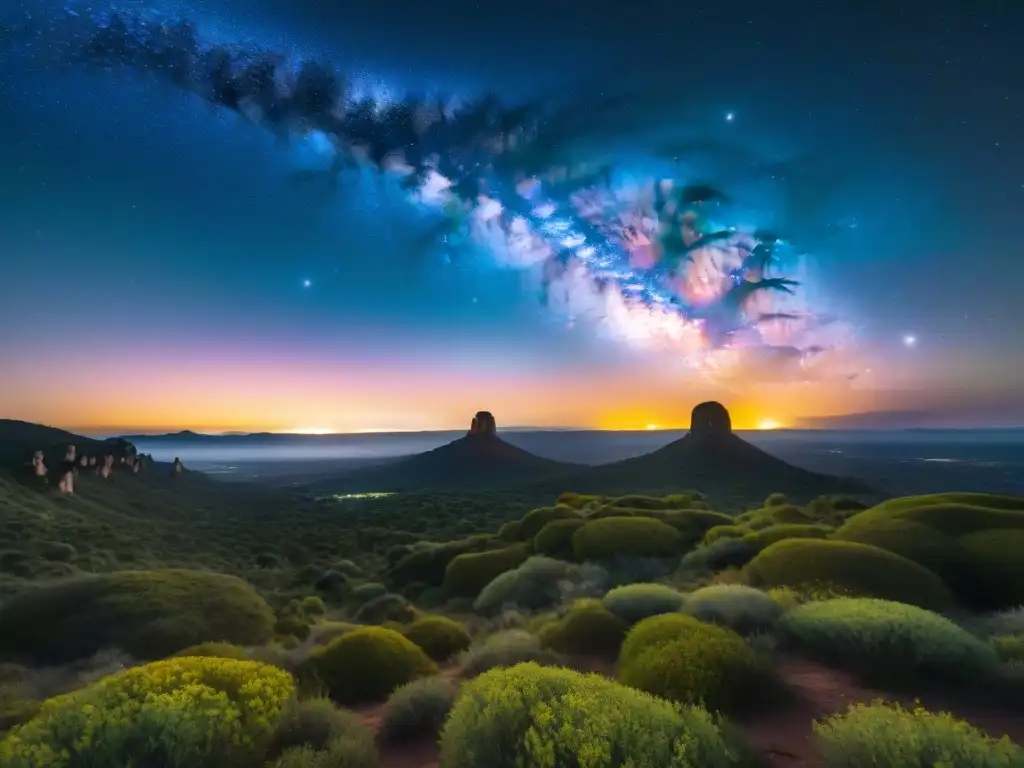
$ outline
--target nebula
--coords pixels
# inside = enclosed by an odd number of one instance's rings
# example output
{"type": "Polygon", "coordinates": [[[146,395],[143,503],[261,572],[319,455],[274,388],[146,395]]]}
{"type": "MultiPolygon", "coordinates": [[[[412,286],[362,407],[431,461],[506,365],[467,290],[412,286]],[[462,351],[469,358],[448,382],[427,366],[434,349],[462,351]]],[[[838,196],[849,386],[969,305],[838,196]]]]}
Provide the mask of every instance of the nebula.
{"type": "Polygon", "coordinates": [[[395,178],[412,203],[437,210],[440,223],[422,240],[422,250],[452,260],[483,251],[504,267],[524,271],[535,279],[541,302],[567,323],[584,323],[626,344],[664,349],[707,377],[800,380],[856,376],[850,352],[855,342],[849,326],[820,316],[808,302],[799,272],[801,256],[778,234],[737,224],[733,203],[725,193],[677,168],[674,173],[646,178],[626,174],[606,162],[581,162],[577,151],[571,161],[567,149],[630,133],[644,118],[638,98],[624,95],[559,102],[541,101],[509,105],[492,94],[468,101],[414,98],[388,100],[359,97],[329,62],[308,60],[207,36],[191,20],[138,9],[98,11],[67,7],[60,12],[32,15],[6,33],[9,41],[34,55],[45,54],[53,65],[127,70],[189,92],[211,104],[236,113],[273,134],[283,146],[313,138],[330,157],[329,167],[293,173],[292,183],[317,184],[334,194],[350,170],[366,167],[395,178]]]}

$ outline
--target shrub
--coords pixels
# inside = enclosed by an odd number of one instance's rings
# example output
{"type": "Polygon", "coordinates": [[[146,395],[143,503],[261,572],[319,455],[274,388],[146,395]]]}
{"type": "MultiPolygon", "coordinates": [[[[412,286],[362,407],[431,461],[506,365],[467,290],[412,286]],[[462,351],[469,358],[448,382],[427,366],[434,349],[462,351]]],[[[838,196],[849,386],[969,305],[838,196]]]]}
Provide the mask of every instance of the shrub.
{"type": "Polygon", "coordinates": [[[551,522],[544,526],[534,538],[534,550],[541,554],[553,556],[572,556],[572,538],[574,534],[586,521],[582,519],[560,519],[551,522]]]}
{"type": "Polygon", "coordinates": [[[525,515],[521,522],[519,530],[519,539],[523,541],[531,540],[549,523],[555,520],[570,519],[582,519],[580,513],[571,507],[562,505],[532,510],[525,515]]]}
{"type": "Polygon", "coordinates": [[[692,496],[688,494],[679,494],[663,497],[655,497],[644,495],[632,494],[614,498],[608,501],[608,506],[640,510],[652,510],[685,509],[689,507],[693,500],[692,496]]]}
{"type": "Polygon", "coordinates": [[[623,642],[619,655],[619,663],[623,664],[636,659],[649,649],[662,644],[674,643],[708,626],[692,616],[677,613],[655,616],[642,620],[630,629],[623,642]]]}
{"type": "Polygon", "coordinates": [[[421,648],[398,632],[384,627],[364,627],[347,633],[311,653],[309,661],[316,674],[326,687],[331,698],[343,704],[359,703],[384,698],[399,686],[421,677],[436,673],[437,667],[421,648]]]}
{"type": "Polygon", "coordinates": [[[443,616],[428,616],[416,620],[403,629],[403,634],[426,652],[429,657],[437,661],[444,661],[456,653],[469,647],[472,639],[465,627],[458,622],[443,616]]]}
{"type": "Polygon", "coordinates": [[[556,504],[569,506],[575,509],[580,510],[590,504],[601,501],[602,497],[595,495],[580,494],[572,492],[567,492],[561,494],[556,500],[556,504]]]}
{"type": "Polygon", "coordinates": [[[345,736],[334,740],[323,749],[317,750],[307,747],[295,747],[286,751],[272,764],[273,768],[377,768],[379,764],[379,755],[373,739],[367,740],[359,737],[345,736]]]}
{"type": "Polygon", "coordinates": [[[609,518],[632,517],[636,514],[634,510],[616,507],[606,505],[602,507],[588,511],[585,516],[585,521],[609,518]]]}
{"type": "Polygon", "coordinates": [[[168,569],[147,571],[125,571],[58,582],[17,594],[0,608],[0,654],[47,664],[58,664],[88,657],[105,648],[115,647],[143,660],[165,657],[191,645],[214,640],[253,646],[270,640],[275,618],[269,606],[248,584],[236,577],[196,571],[168,569]]]}
{"type": "Polygon", "coordinates": [[[776,492],[771,494],[765,499],[764,506],[766,508],[782,506],[788,504],[788,500],[785,494],[776,492]]]}
{"type": "Polygon", "coordinates": [[[243,647],[228,643],[214,642],[209,642],[191,646],[175,654],[176,657],[186,657],[191,656],[225,658],[232,659],[245,659],[249,658],[247,650],[243,647]]]}
{"type": "Polygon", "coordinates": [[[525,545],[517,545],[510,547],[484,552],[459,555],[450,562],[445,572],[444,586],[450,595],[460,597],[475,597],[493,580],[501,574],[516,568],[530,556],[529,548],[525,545]]]}
{"type": "Polygon", "coordinates": [[[515,542],[519,540],[519,535],[521,523],[520,519],[503,524],[499,529],[497,536],[500,539],[507,542],[515,542]]]}
{"type": "Polygon", "coordinates": [[[993,674],[997,666],[996,652],[985,642],[943,617],[914,606],[877,599],[840,598],[823,602],[806,603],[784,615],[778,625],[782,642],[837,666],[846,667],[870,678],[889,681],[901,678],[965,681],[993,674]]]}
{"type": "Polygon", "coordinates": [[[439,676],[433,676],[414,681],[396,689],[388,699],[383,710],[379,731],[380,738],[386,743],[404,743],[425,737],[437,738],[446,718],[454,703],[458,690],[453,682],[439,676]]]}
{"type": "MultiPolygon", "coordinates": [[[[737,633],[723,627],[697,622],[697,626],[690,627],[675,639],[645,644],[640,652],[633,648],[620,659],[618,678],[620,682],[666,699],[688,704],[700,704],[711,710],[733,712],[752,706],[762,697],[777,690],[779,685],[771,669],[737,633]]],[[[655,617],[644,621],[658,621],[661,617],[655,617]]],[[[642,628],[643,621],[636,628],[642,628]]]]}
{"type": "Polygon", "coordinates": [[[577,578],[578,570],[568,563],[546,557],[533,556],[515,568],[499,575],[483,588],[474,603],[474,612],[487,616],[511,609],[536,611],[547,608],[559,602],[572,581],[577,578]]]}
{"type": "Polygon", "coordinates": [[[661,614],[677,612],[683,606],[683,597],[676,589],[660,584],[649,584],[639,583],[617,587],[606,594],[603,600],[604,607],[613,614],[632,624],[648,617],[661,614]]]}
{"type": "Polygon", "coordinates": [[[919,565],[892,553],[871,546],[840,541],[805,539],[789,539],[773,544],[761,551],[745,568],[745,575],[754,586],[826,587],[839,589],[853,594],[894,600],[926,608],[941,609],[949,605],[952,599],[948,589],[937,575],[919,565]]]}
{"type": "Polygon", "coordinates": [[[957,493],[907,497],[890,500],[852,516],[842,527],[847,533],[871,526],[883,519],[901,519],[926,525],[940,532],[956,537],[994,528],[1024,528],[1024,499],[983,494],[957,493]]]}
{"type": "Polygon", "coordinates": [[[415,618],[416,612],[405,597],[397,594],[388,593],[372,599],[367,602],[356,611],[354,618],[356,622],[372,624],[382,624],[388,622],[395,622],[402,623],[411,621],[415,618]]]}
{"type": "Polygon", "coordinates": [[[540,633],[540,639],[543,644],[563,654],[594,655],[616,657],[629,626],[627,622],[607,610],[597,599],[585,599],[576,602],[566,613],[556,620],[544,626],[540,633]]]}
{"type": "Polygon", "coordinates": [[[352,738],[373,741],[372,731],[354,713],[337,708],[333,702],[326,698],[315,698],[293,703],[286,707],[276,725],[268,751],[268,757],[273,758],[290,749],[304,747],[314,750],[324,750],[333,740],[347,736],[352,738]]]}
{"type": "Polygon", "coordinates": [[[350,597],[355,604],[362,605],[374,599],[388,594],[387,587],[381,583],[369,582],[354,587],[350,593],[350,597]]]}
{"type": "Polygon", "coordinates": [[[1024,662],[1024,635],[1001,635],[990,638],[990,641],[1000,660],[1004,662],[1024,662]]]}
{"type": "Polygon", "coordinates": [[[552,651],[543,647],[539,638],[527,631],[519,629],[511,629],[498,632],[485,639],[483,643],[474,646],[460,654],[459,660],[460,674],[465,678],[472,678],[494,668],[512,666],[524,662],[534,662],[545,665],[554,665],[559,663],[560,657],[552,651]]]}
{"type": "Polygon", "coordinates": [[[326,611],[326,607],[321,597],[309,595],[301,599],[301,606],[306,616],[315,617],[323,616],[326,611]]]}
{"type": "Polygon", "coordinates": [[[688,596],[682,608],[684,612],[704,621],[724,626],[744,635],[767,631],[774,627],[782,613],[782,606],[769,595],[759,590],[743,585],[714,585],[697,590],[688,596]]]}
{"type": "Polygon", "coordinates": [[[961,540],[967,563],[966,567],[970,574],[973,602],[992,608],[1007,608],[1024,604],[1024,530],[1008,530],[992,529],[965,536],[961,540]]]}
{"type": "Polygon", "coordinates": [[[760,550],[779,541],[796,538],[811,539],[826,539],[831,531],[828,527],[818,525],[785,523],[787,524],[774,524],[749,534],[744,538],[754,543],[760,550]]]}
{"type": "Polygon", "coordinates": [[[678,553],[682,548],[683,538],[676,529],[660,521],[651,518],[632,517],[628,518],[607,518],[589,521],[573,534],[573,551],[578,560],[597,560],[619,556],[650,557],[668,557],[678,553]]]}
{"type": "Polygon", "coordinates": [[[696,572],[701,573],[719,571],[727,568],[742,567],[751,561],[757,554],[759,550],[757,544],[744,538],[720,538],[712,543],[697,548],[684,556],[681,563],[681,569],[685,572],[696,572]]]}
{"type": "Polygon", "coordinates": [[[1007,768],[1024,763],[1024,752],[1006,737],[997,741],[988,737],[979,730],[947,713],[931,713],[919,707],[913,710],[905,710],[897,704],[887,705],[879,702],[871,705],[855,704],[845,714],[835,715],[815,724],[814,729],[826,765],[838,768],[859,768],[866,766],[939,766],[945,768],[1007,768]]]}
{"type": "Polygon", "coordinates": [[[739,538],[750,532],[749,529],[739,525],[731,524],[713,526],[705,532],[702,543],[706,545],[712,544],[720,539],[739,538]]]}
{"type": "Polygon", "coordinates": [[[419,582],[432,586],[440,586],[444,581],[447,567],[457,556],[469,553],[490,551],[507,547],[507,543],[493,536],[485,534],[477,534],[464,539],[438,544],[417,545],[417,549],[397,563],[390,571],[389,578],[394,585],[399,586],[413,582],[419,582]]]}
{"type": "Polygon", "coordinates": [[[155,662],[108,676],[84,689],[46,701],[35,718],[14,730],[0,744],[0,763],[7,768],[69,768],[87,765],[91,768],[122,768],[129,765],[186,765],[192,768],[210,768],[259,762],[270,738],[268,729],[295,695],[291,677],[281,670],[251,661],[192,657],[155,662]]]}
{"type": "Polygon", "coordinates": [[[548,768],[552,766],[583,766],[605,768],[627,764],[641,768],[731,768],[740,764],[740,750],[729,741],[706,711],[698,708],[680,708],[597,675],[525,664],[510,669],[494,670],[465,685],[441,733],[440,768],[461,768],[472,764],[492,768],[548,768]]]}

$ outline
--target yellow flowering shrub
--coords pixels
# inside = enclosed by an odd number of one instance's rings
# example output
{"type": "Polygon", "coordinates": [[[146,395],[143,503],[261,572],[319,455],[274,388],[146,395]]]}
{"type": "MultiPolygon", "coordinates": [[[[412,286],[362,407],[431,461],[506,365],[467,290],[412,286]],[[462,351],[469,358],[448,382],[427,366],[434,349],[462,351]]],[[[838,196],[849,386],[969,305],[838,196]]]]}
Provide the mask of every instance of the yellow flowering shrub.
{"type": "Polygon", "coordinates": [[[741,753],[704,708],[679,706],[613,682],[602,676],[527,663],[508,668],[494,669],[464,684],[440,735],[440,768],[479,766],[489,768],[559,768],[566,766],[652,768],[731,768],[742,764],[741,753]]]}
{"type": "Polygon", "coordinates": [[[243,768],[263,760],[266,744],[284,707],[296,694],[291,676],[282,670],[255,662],[211,657],[175,658],[137,667],[106,677],[86,688],[45,701],[38,715],[0,740],[0,764],[7,768],[151,768],[243,768]]]}

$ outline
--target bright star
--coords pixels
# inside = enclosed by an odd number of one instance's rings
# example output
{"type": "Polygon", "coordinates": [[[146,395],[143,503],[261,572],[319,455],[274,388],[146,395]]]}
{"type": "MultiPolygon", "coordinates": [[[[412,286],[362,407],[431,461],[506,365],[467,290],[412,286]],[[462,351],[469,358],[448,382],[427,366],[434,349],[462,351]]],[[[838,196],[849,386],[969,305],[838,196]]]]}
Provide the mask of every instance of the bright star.
{"type": "Polygon", "coordinates": [[[735,116],[733,112],[730,112],[726,114],[725,118],[727,122],[731,122],[733,121],[735,116]]]}
{"type": "Polygon", "coordinates": [[[908,348],[916,346],[917,342],[917,336],[910,334],[903,336],[903,344],[908,348]]]}
{"type": "Polygon", "coordinates": [[[304,280],[303,281],[303,287],[307,289],[311,287],[311,280],[307,279],[306,279],[304,280]]]}

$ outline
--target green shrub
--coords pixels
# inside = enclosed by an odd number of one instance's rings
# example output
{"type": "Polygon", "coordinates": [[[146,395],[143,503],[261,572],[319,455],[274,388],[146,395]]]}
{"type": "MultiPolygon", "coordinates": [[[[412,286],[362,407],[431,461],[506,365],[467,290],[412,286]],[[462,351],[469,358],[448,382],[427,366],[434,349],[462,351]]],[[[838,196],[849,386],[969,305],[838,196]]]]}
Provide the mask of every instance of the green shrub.
{"type": "Polygon", "coordinates": [[[785,614],[777,625],[783,643],[836,666],[844,667],[873,679],[889,682],[902,678],[910,681],[934,679],[960,681],[974,680],[993,674],[998,664],[995,651],[986,643],[942,616],[914,606],[879,599],[840,598],[822,602],[806,603],[785,614]]]}
{"type": "Polygon", "coordinates": [[[35,546],[35,551],[38,556],[46,560],[58,562],[69,562],[75,559],[78,555],[78,551],[73,545],[63,542],[48,542],[44,541],[35,546]]]}
{"type": "Polygon", "coordinates": [[[749,530],[743,526],[732,524],[716,525],[706,531],[702,540],[703,544],[708,545],[713,543],[720,539],[733,538],[739,538],[749,533],[749,530]]]}
{"type": "Polygon", "coordinates": [[[628,765],[638,768],[732,768],[741,764],[740,750],[731,743],[706,711],[696,708],[680,708],[617,684],[601,676],[527,664],[488,673],[465,685],[441,733],[440,768],[463,768],[470,765],[491,768],[549,768],[553,766],[583,766],[601,768],[628,765]]]}
{"type": "Polygon", "coordinates": [[[374,741],[352,736],[345,736],[334,740],[322,749],[318,750],[307,747],[295,747],[286,751],[272,764],[272,768],[379,768],[379,755],[374,741]]]}
{"type": "Polygon", "coordinates": [[[635,510],[651,510],[684,509],[689,507],[693,499],[689,494],[678,494],[671,497],[654,497],[645,495],[633,494],[616,497],[607,501],[608,506],[624,508],[635,510]]]}
{"type": "Polygon", "coordinates": [[[772,544],[760,552],[744,569],[745,575],[753,585],[766,587],[779,586],[834,588],[853,594],[894,600],[926,608],[941,609],[953,602],[949,590],[938,576],[919,565],[899,556],[872,546],[841,541],[805,539],[789,539],[772,544]]]}
{"type": "Polygon", "coordinates": [[[371,624],[383,624],[387,622],[405,623],[413,620],[416,615],[416,611],[402,595],[389,593],[371,599],[362,605],[356,612],[354,618],[356,622],[371,624]]]}
{"type": "Polygon", "coordinates": [[[999,635],[989,639],[1000,660],[1004,662],[1024,662],[1024,635],[999,635]]]}
{"type": "Polygon", "coordinates": [[[748,635],[770,630],[774,627],[782,613],[782,606],[769,595],[759,590],[742,585],[723,585],[707,586],[694,592],[687,597],[682,608],[683,612],[706,622],[722,625],[744,635],[748,635]]]}
{"type": "Polygon", "coordinates": [[[519,536],[521,521],[515,520],[503,524],[498,530],[497,537],[503,541],[510,542],[514,542],[519,541],[519,536]]]}
{"type": "Polygon", "coordinates": [[[683,572],[700,573],[715,572],[729,568],[737,568],[746,565],[757,555],[759,550],[757,544],[744,538],[721,538],[707,545],[701,546],[687,553],[683,558],[680,567],[683,572]]]}
{"type": "Polygon", "coordinates": [[[293,748],[304,747],[315,750],[325,749],[334,740],[343,737],[373,741],[373,732],[353,713],[339,708],[328,698],[313,698],[308,700],[291,702],[284,710],[276,725],[268,751],[268,757],[273,758],[293,748]]]}
{"type": "Polygon", "coordinates": [[[1024,499],[983,494],[938,494],[930,496],[907,497],[890,500],[852,516],[842,527],[848,533],[876,524],[881,519],[901,519],[926,525],[940,532],[956,537],[994,528],[1024,528],[1024,499]]]}
{"type": "Polygon", "coordinates": [[[530,556],[529,546],[518,545],[491,551],[459,555],[450,562],[445,572],[444,586],[450,595],[460,597],[475,597],[492,581],[501,574],[516,568],[530,556]]]}
{"type": "Polygon", "coordinates": [[[631,628],[624,639],[619,655],[619,665],[632,661],[641,656],[649,649],[664,644],[670,644],[686,638],[696,632],[702,631],[708,625],[691,616],[675,613],[655,616],[642,620],[631,628]]]}
{"type": "Polygon", "coordinates": [[[437,667],[421,648],[398,632],[384,627],[365,627],[347,633],[333,640],[325,646],[312,650],[309,661],[313,670],[326,687],[331,698],[344,705],[382,699],[399,686],[421,677],[437,673],[437,667]]]}
{"type": "Polygon", "coordinates": [[[301,614],[286,609],[286,610],[277,616],[274,627],[274,633],[277,637],[282,638],[291,637],[300,640],[305,640],[310,634],[311,619],[301,614]]]}
{"type": "Polygon", "coordinates": [[[563,596],[564,585],[578,578],[578,572],[575,567],[562,561],[534,555],[520,565],[499,575],[486,585],[474,602],[474,611],[481,615],[490,616],[512,609],[533,611],[542,610],[560,602],[563,596]]]}
{"type": "Polygon", "coordinates": [[[454,704],[458,690],[453,682],[438,675],[417,680],[402,686],[394,691],[385,704],[380,723],[379,734],[384,743],[406,743],[425,737],[436,738],[454,704]]]}
{"type": "Polygon", "coordinates": [[[161,661],[119,672],[78,691],[46,701],[35,718],[9,733],[0,744],[0,763],[7,768],[78,768],[123,768],[130,765],[147,766],[168,765],[210,768],[257,763],[263,756],[270,736],[267,724],[275,722],[295,693],[291,676],[279,669],[249,661],[192,657],[161,661]]]}
{"type": "Polygon", "coordinates": [[[574,553],[578,560],[597,560],[621,556],[644,557],[669,557],[680,552],[683,542],[681,534],[674,528],[660,521],[651,518],[631,517],[627,518],[607,518],[589,521],[575,533],[572,540],[574,553]]]}
{"type": "Polygon", "coordinates": [[[771,494],[765,499],[764,506],[767,508],[783,506],[788,504],[788,500],[785,494],[776,492],[771,494]]]}
{"type": "Polygon", "coordinates": [[[759,549],[763,549],[779,541],[790,539],[826,539],[832,530],[827,527],[818,525],[785,523],[787,524],[775,524],[746,535],[745,539],[755,544],[759,549]]]}
{"type": "Polygon", "coordinates": [[[0,655],[47,664],[58,664],[92,656],[102,648],[118,648],[142,660],[166,657],[186,647],[209,641],[221,641],[243,645],[257,645],[271,639],[275,616],[265,601],[246,583],[236,577],[196,571],[168,569],[147,571],[126,571],[69,580],[27,590],[8,600],[0,610],[0,655]]]}
{"type": "Polygon", "coordinates": [[[617,655],[629,626],[625,621],[607,610],[599,600],[586,599],[578,601],[558,619],[544,626],[540,633],[540,639],[543,644],[563,654],[606,656],[613,658],[617,655]]]}
{"type": "Polygon", "coordinates": [[[532,510],[525,515],[521,522],[518,535],[520,540],[527,541],[532,539],[549,523],[555,520],[574,519],[582,519],[581,514],[572,507],[560,505],[532,510]]]}
{"type": "Polygon", "coordinates": [[[572,507],[575,509],[580,510],[589,505],[601,501],[603,497],[596,495],[590,495],[571,492],[564,492],[556,500],[556,505],[564,505],[572,507]]]}
{"type": "Polygon", "coordinates": [[[428,656],[436,661],[443,661],[470,646],[471,638],[465,626],[456,621],[443,616],[428,616],[416,620],[403,629],[403,634],[426,652],[428,656]]]}
{"type": "Polygon", "coordinates": [[[176,657],[186,657],[191,656],[225,658],[232,659],[245,659],[249,658],[246,648],[228,643],[216,642],[208,642],[191,646],[175,654],[176,657]]]}
{"type": "MultiPolygon", "coordinates": [[[[779,685],[771,669],[738,634],[726,628],[699,622],[696,627],[690,627],[675,639],[643,645],[642,652],[632,648],[619,659],[618,680],[627,685],[670,700],[688,704],[699,704],[715,711],[737,712],[754,706],[765,695],[778,689],[779,685]]],[[[654,617],[645,621],[655,622],[664,617],[654,617]]],[[[635,627],[642,630],[644,621],[635,627]]]]}
{"type": "Polygon", "coordinates": [[[316,617],[323,616],[326,611],[326,607],[322,599],[317,596],[310,595],[301,599],[301,606],[306,615],[312,617],[316,617]]]}
{"type": "Polygon", "coordinates": [[[357,605],[362,605],[374,599],[388,594],[387,586],[374,582],[368,582],[357,586],[352,589],[349,596],[353,603],[357,605]]]}
{"type": "Polygon", "coordinates": [[[572,536],[586,521],[582,519],[561,519],[552,521],[543,527],[533,540],[534,550],[540,554],[554,556],[573,557],[572,536]]]}
{"type": "Polygon", "coordinates": [[[616,507],[607,505],[602,507],[588,511],[585,516],[586,521],[610,518],[632,517],[636,514],[635,510],[616,507]]]}
{"type": "Polygon", "coordinates": [[[879,702],[872,705],[854,704],[845,714],[835,715],[815,724],[814,729],[826,765],[835,768],[861,768],[871,766],[938,766],[944,768],[1010,768],[1024,764],[1024,752],[1006,737],[997,741],[988,737],[979,730],[947,713],[932,713],[920,708],[905,710],[897,704],[887,705],[879,702]]]}
{"type": "Polygon", "coordinates": [[[459,656],[460,674],[465,678],[472,678],[494,668],[512,666],[525,662],[533,662],[545,665],[557,665],[561,659],[556,653],[543,647],[539,638],[524,629],[508,629],[496,633],[488,637],[482,643],[473,646],[459,656]]]}
{"type": "Polygon", "coordinates": [[[613,614],[631,624],[651,616],[676,612],[682,607],[684,598],[677,590],[661,584],[651,583],[638,583],[618,587],[608,592],[603,599],[604,607],[613,614]]]}
{"type": "Polygon", "coordinates": [[[687,510],[669,510],[661,512],[641,512],[637,515],[653,517],[673,527],[681,533],[686,547],[692,546],[700,541],[708,530],[716,526],[736,524],[736,520],[731,516],[708,510],[685,509],[687,510]]]}
{"type": "Polygon", "coordinates": [[[991,608],[1006,608],[1024,605],[1024,529],[1011,530],[993,529],[965,536],[961,540],[972,587],[973,602],[991,608]]]}
{"type": "Polygon", "coordinates": [[[484,552],[507,547],[508,543],[488,534],[476,534],[465,539],[439,544],[432,543],[420,545],[411,553],[396,564],[389,573],[390,582],[397,586],[418,582],[432,586],[441,586],[444,581],[447,567],[457,556],[470,553],[484,552]]]}

